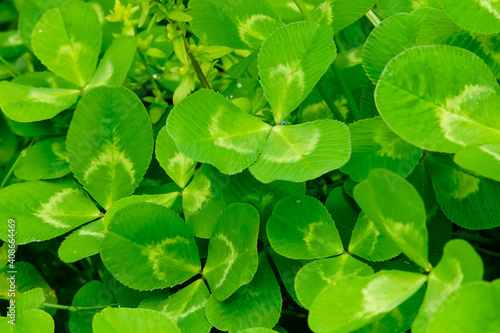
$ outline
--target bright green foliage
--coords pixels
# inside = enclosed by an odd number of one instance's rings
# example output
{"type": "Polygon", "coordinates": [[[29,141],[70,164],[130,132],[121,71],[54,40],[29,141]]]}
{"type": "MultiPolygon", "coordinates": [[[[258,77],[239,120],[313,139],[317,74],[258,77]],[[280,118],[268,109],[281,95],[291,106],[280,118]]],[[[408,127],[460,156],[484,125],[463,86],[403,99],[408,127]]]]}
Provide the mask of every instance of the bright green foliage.
{"type": "Polygon", "coordinates": [[[114,202],[126,196],[131,195],[142,179],[150,162],[153,149],[153,141],[151,123],[144,107],[135,94],[125,88],[104,86],[95,88],[87,92],[78,105],[68,132],[67,143],[67,150],[71,168],[78,180],[83,184],[85,188],[105,209],[109,209],[114,202]]]}
{"type": "Polygon", "coordinates": [[[373,321],[380,318],[403,302],[416,292],[426,280],[425,276],[420,274],[398,271],[381,271],[375,274],[364,277],[356,277],[340,280],[336,284],[325,287],[312,304],[308,319],[309,325],[314,332],[344,333],[360,328],[373,321]]]}
{"type": "Polygon", "coordinates": [[[392,60],[385,69],[375,91],[376,103],[382,117],[393,131],[409,142],[423,149],[452,153],[467,145],[494,143],[500,141],[500,116],[494,111],[500,99],[500,89],[493,74],[480,58],[470,52],[456,47],[444,46],[426,46],[412,48],[404,52],[392,60]]]}
{"type": "Polygon", "coordinates": [[[425,17],[416,41],[418,45],[433,45],[437,44],[450,45],[460,47],[470,51],[480,57],[491,70],[496,77],[500,76],[500,64],[498,61],[498,56],[500,52],[500,35],[496,34],[479,34],[468,31],[461,28],[452,22],[445,12],[438,10],[433,10],[425,17]]]}
{"type": "Polygon", "coordinates": [[[368,218],[365,213],[360,214],[352,232],[352,234],[349,245],[349,253],[353,254],[365,259],[372,261],[382,261],[392,259],[401,253],[399,246],[393,241],[391,236],[384,232],[381,232],[377,226],[368,218]]]}
{"type": "Polygon", "coordinates": [[[367,276],[374,273],[371,267],[347,254],[343,254],[336,257],[314,261],[306,265],[299,270],[295,279],[295,288],[299,301],[305,308],[309,309],[316,298],[327,285],[334,285],[339,281],[345,278],[349,278],[355,276],[367,276]]]}
{"type": "Polygon", "coordinates": [[[333,29],[337,32],[353,23],[369,11],[375,4],[376,0],[359,0],[354,2],[349,0],[329,0],[327,1],[315,1],[316,3],[320,3],[318,7],[327,7],[331,6],[332,10],[331,17],[331,22],[333,29]]]}
{"type": "Polygon", "coordinates": [[[121,85],[123,82],[132,63],[137,46],[136,39],[130,36],[124,36],[114,40],[104,55],[93,77],[87,86],[86,89],[102,85],[121,85]]]}
{"type": "Polygon", "coordinates": [[[219,215],[221,211],[225,206],[221,191],[221,185],[219,185],[219,181],[223,176],[213,167],[205,163],[197,172],[194,178],[182,193],[183,203],[183,209],[185,217],[187,223],[191,225],[195,236],[202,238],[210,238],[219,215]]]}
{"type": "Polygon", "coordinates": [[[281,200],[277,205],[267,224],[267,232],[271,246],[277,253],[292,259],[318,259],[340,254],[343,252],[342,243],[337,229],[330,215],[324,206],[317,199],[307,196],[290,196],[281,200]]]}
{"type": "Polygon", "coordinates": [[[78,89],[41,88],[4,81],[0,81],[0,106],[4,112],[10,119],[20,122],[30,122],[43,120],[52,118],[63,110],[69,107],[75,103],[80,93],[78,89]]]}
{"type": "Polygon", "coordinates": [[[255,161],[262,150],[265,141],[272,127],[256,119],[241,110],[235,105],[220,94],[207,90],[202,90],[186,98],[173,109],[167,123],[167,129],[180,151],[188,157],[196,161],[210,163],[226,174],[234,174],[242,171],[255,161]]]}
{"type": "Polygon", "coordinates": [[[481,259],[470,244],[463,240],[456,239],[447,243],[444,249],[443,258],[435,268],[429,275],[425,299],[418,315],[413,324],[412,332],[419,333],[424,333],[428,331],[428,325],[434,314],[446,300],[451,293],[467,283],[481,280],[483,273],[483,264],[481,259]]]}
{"type": "Polygon", "coordinates": [[[151,203],[138,203],[126,206],[116,212],[109,223],[101,248],[101,257],[108,270],[122,283],[134,289],[143,290],[149,290],[168,287],[184,282],[201,271],[197,248],[191,231],[181,218],[172,211],[162,206],[151,203]],[[130,276],[129,272],[138,266],[143,267],[141,274],[130,276]],[[140,225],[136,221],[141,221],[140,225]]]}
{"type": "Polygon", "coordinates": [[[257,209],[248,204],[240,204],[236,203],[226,207],[222,212],[214,229],[210,242],[208,252],[207,261],[203,269],[203,275],[206,279],[209,285],[213,296],[219,301],[224,301],[230,296],[240,287],[250,282],[257,271],[258,260],[257,245],[259,226],[259,215],[257,209]]]}
{"type": "Polygon", "coordinates": [[[455,23],[464,29],[477,33],[491,34],[496,33],[500,33],[500,5],[497,1],[467,0],[459,2],[448,0],[438,0],[444,10],[455,23]],[[475,15],[469,15],[472,11],[475,15]]]}
{"type": "Polygon", "coordinates": [[[46,67],[59,76],[81,87],[87,84],[95,70],[101,44],[101,27],[96,12],[88,5],[79,1],[71,0],[58,7],[45,12],[33,29],[31,43],[35,54],[46,67]]]}
{"type": "MultiPolygon", "coordinates": [[[[12,185],[0,191],[0,217],[4,222],[12,218],[16,221],[16,244],[23,244],[35,241],[47,240],[63,234],[83,224],[99,217],[100,213],[84,191],[75,183],[71,181],[56,182],[40,181],[34,181],[12,185]],[[32,194],[27,196],[27,192],[32,194]]],[[[3,241],[8,239],[8,223],[3,223],[0,230],[0,237],[3,241]]]]}
{"type": "Polygon", "coordinates": [[[298,182],[309,180],[340,167],[348,161],[350,153],[350,136],[347,127],[339,121],[329,120],[318,120],[313,122],[290,126],[274,126],[258,159],[249,169],[256,179],[264,183],[268,183],[277,180],[284,180],[298,182]]]}
{"type": "Polygon", "coordinates": [[[258,269],[252,281],[248,284],[240,288],[230,297],[222,302],[217,301],[212,294],[206,306],[206,315],[210,323],[219,330],[227,331],[231,333],[248,328],[255,327],[261,327],[272,328],[277,322],[280,316],[282,301],[279,287],[267,258],[264,254],[260,254],[258,269]]]}
{"type": "Polygon", "coordinates": [[[68,161],[65,146],[65,137],[57,137],[41,141],[26,149],[22,155],[14,171],[17,178],[28,180],[51,179],[59,178],[64,176],[71,172],[68,161]]]}
{"type": "Polygon", "coordinates": [[[36,331],[40,333],[53,333],[55,330],[55,326],[53,318],[48,313],[38,309],[33,309],[24,312],[18,313],[16,317],[15,325],[8,323],[8,318],[2,317],[0,323],[0,328],[3,332],[8,333],[33,332],[33,327],[37,327],[36,331]]]}
{"type": "Polygon", "coordinates": [[[425,291],[425,285],[424,285],[410,297],[383,317],[360,329],[355,331],[355,333],[396,333],[407,332],[411,327],[415,316],[423,302],[425,291]]]}
{"type": "Polygon", "coordinates": [[[94,280],[89,282],[77,291],[73,298],[72,306],[79,307],[97,307],[93,309],[83,310],[72,313],[69,322],[69,327],[71,331],[78,331],[84,333],[92,333],[92,320],[95,314],[100,312],[102,308],[97,308],[100,306],[107,306],[114,303],[111,293],[105,285],[98,281],[94,280]]]}
{"type": "Polygon", "coordinates": [[[367,179],[359,184],[354,189],[354,196],[357,202],[369,218],[381,232],[384,232],[389,237],[400,247],[401,251],[416,263],[427,270],[431,268],[428,258],[428,235],[426,225],[426,214],[424,204],[420,196],[413,186],[404,179],[397,175],[384,169],[375,169],[370,172],[367,179]]]}
{"type": "Polygon", "coordinates": [[[189,158],[179,151],[174,141],[167,131],[165,126],[160,131],[156,140],[156,157],[163,168],[169,176],[179,187],[184,188],[191,178],[196,166],[196,162],[189,158]]]}
{"type": "Polygon", "coordinates": [[[374,83],[377,83],[384,69],[388,62],[402,52],[411,47],[416,46],[416,40],[423,21],[432,10],[428,9],[421,9],[409,13],[405,13],[394,15],[383,21],[379,26],[375,28],[366,41],[363,52],[363,65],[367,74],[374,83]],[[387,43],[388,39],[392,43],[387,43]]]}
{"type": "Polygon", "coordinates": [[[264,93],[271,107],[276,125],[282,122],[309,94],[335,58],[336,50],[333,40],[333,33],[331,28],[310,22],[300,22],[287,25],[275,31],[263,44],[258,58],[259,72],[264,93]]]}
{"type": "Polygon", "coordinates": [[[492,179],[496,181],[500,181],[500,144],[488,144],[490,145],[474,146],[470,146],[458,151],[454,158],[455,163],[462,167],[478,174],[492,179]]]}
{"type": "Polygon", "coordinates": [[[264,227],[276,204],[283,198],[289,195],[305,195],[306,190],[304,183],[300,183],[281,181],[276,181],[266,184],[264,184],[255,179],[249,171],[246,170],[241,173],[233,175],[227,178],[221,178],[220,185],[225,204],[230,204],[236,202],[243,202],[248,203],[256,207],[259,211],[260,218],[262,223],[261,229],[264,227]]]}
{"type": "Polygon", "coordinates": [[[147,332],[170,333],[181,333],[181,330],[165,315],[159,312],[150,309],[114,308],[107,308],[100,313],[95,315],[93,321],[92,325],[94,333],[133,333],[143,331],[147,332]]]}
{"type": "Polygon", "coordinates": [[[190,23],[196,34],[200,36],[206,34],[209,42],[215,45],[227,45],[239,49],[258,49],[264,40],[275,30],[282,25],[281,20],[270,5],[272,1],[264,0],[240,0],[236,6],[232,0],[193,0],[189,2],[189,8],[192,10],[191,15],[193,19],[190,23]]]}
{"type": "Polygon", "coordinates": [[[409,175],[420,159],[422,155],[422,150],[409,144],[394,133],[379,116],[374,118],[365,119],[352,124],[349,127],[351,133],[352,143],[352,150],[351,157],[346,165],[341,168],[341,171],[349,174],[350,178],[356,181],[360,181],[366,178],[371,170],[377,168],[384,168],[405,177],[409,175]]]}
{"type": "Polygon", "coordinates": [[[297,296],[295,288],[295,279],[297,274],[301,268],[312,260],[300,260],[290,259],[285,257],[278,254],[271,248],[269,251],[270,257],[272,258],[272,262],[276,267],[278,271],[279,276],[285,288],[288,292],[295,302],[303,307],[297,296]]]}
{"type": "Polygon", "coordinates": [[[0,332],[20,332],[121,333],[134,332],[197,333],[221,332],[236,333],[398,333],[499,332],[499,276],[500,212],[500,98],[500,0],[9,0],[0,2],[0,186],[0,297],[4,305],[16,297],[16,322],[0,316],[0,332]],[[11,275],[16,274],[15,292],[11,275]]]}
{"type": "Polygon", "coordinates": [[[379,0],[378,5],[382,11],[386,16],[390,16],[399,13],[410,12],[417,9],[424,7],[430,7],[439,8],[439,4],[438,4],[437,0],[401,0],[397,1],[389,0],[379,0]]]}
{"type": "MultiPolygon", "coordinates": [[[[16,276],[16,296],[20,298],[23,293],[40,288],[43,290],[44,300],[50,303],[57,303],[57,297],[55,292],[31,263],[20,261],[15,263],[16,271],[23,273],[16,276]]],[[[0,271],[0,297],[7,299],[8,297],[10,286],[10,281],[6,278],[11,277],[12,273],[8,273],[12,269],[8,266],[4,266],[0,271]]],[[[31,291],[31,293],[27,293],[24,297],[29,296],[30,299],[25,299],[27,308],[35,308],[32,304],[36,305],[40,304],[40,298],[37,291],[31,291]]],[[[56,309],[44,308],[49,314],[54,315],[56,309]]]]}
{"type": "Polygon", "coordinates": [[[329,194],[325,203],[325,206],[335,222],[338,231],[345,249],[347,249],[349,245],[351,235],[359,214],[359,208],[352,198],[348,196],[342,187],[336,187],[329,194]]]}
{"type": "Polygon", "coordinates": [[[437,199],[442,210],[449,219],[456,224],[464,228],[473,230],[494,228],[500,225],[500,212],[497,208],[500,200],[500,189],[497,182],[479,176],[473,173],[469,173],[461,169],[453,163],[451,156],[443,155],[433,155],[428,159],[426,164],[430,174],[437,199]]]}
{"type": "Polygon", "coordinates": [[[203,332],[208,333],[212,326],[206,319],[204,310],[210,296],[210,294],[203,280],[199,279],[188,286],[180,290],[166,299],[152,306],[147,305],[147,307],[161,312],[174,322],[179,327],[183,333],[199,333],[203,332]]]}
{"type": "Polygon", "coordinates": [[[163,206],[167,208],[172,208],[173,204],[180,194],[179,192],[173,192],[169,193],[152,195],[134,195],[120,199],[112,205],[110,209],[108,209],[103,219],[104,226],[107,227],[114,215],[118,210],[128,205],[138,203],[142,203],[146,202],[148,203],[152,203],[163,206]]]}
{"type": "Polygon", "coordinates": [[[16,299],[16,311],[19,313],[34,309],[38,309],[42,307],[43,303],[45,302],[45,298],[43,289],[38,287],[27,291],[19,295],[16,299]]]}
{"type": "Polygon", "coordinates": [[[428,333],[436,333],[448,330],[456,332],[470,333],[481,332],[497,332],[500,324],[500,318],[498,315],[498,304],[500,297],[500,279],[493,282],[475,282],[462,287],[451,294],[443,303],[429,323],[428,333]]]}
{"type": "Polygon", "coordinates": [[[68,0],[55,0],[51,1],[41,0],[31,0],[27,1],[22,5],[19,18],[19,25],[18,29],[21,38],[27,47],[31,48],[31,43],[32,33],[35,25],[42,16],[47,11],[58,7],[68,0]]]}
{"type": "Polygon", "coordinates": [[[63,261],[69,263],[77,261],[83,258],[89,257],[95,254],[99,253],[101,243],[104,236],[105,227],[102,220],[98,220],[84,226],[70,234],[61,244],[58,251],[59,258],[63,261]]]}

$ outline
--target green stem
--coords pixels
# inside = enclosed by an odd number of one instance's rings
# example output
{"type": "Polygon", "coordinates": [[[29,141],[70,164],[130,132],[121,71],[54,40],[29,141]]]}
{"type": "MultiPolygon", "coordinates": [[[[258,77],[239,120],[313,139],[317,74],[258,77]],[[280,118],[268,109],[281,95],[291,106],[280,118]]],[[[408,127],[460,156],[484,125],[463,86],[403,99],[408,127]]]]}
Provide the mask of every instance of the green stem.
{"type": "Polygon", "coordinates": [[[331,90],[328,89],[328,85],[323,81],[325,81],[322,77],[316,86],[316,87],[320,93],[325,102],[337,120],[344,122],[345,122],[345,118],[337,107],[333,99],[331,94],[331,90]]]}
{"type": "Polygon", "coordinates": [[[1,56],[0,55],[0,60],[6,67],[12,76],[15,77],[21,75],[21,74],[17,69],[17,68],[8,62],[1,56]]]}
{"type": "Polygon", "coordinates": [[[381,21],[375,13],[371,10],[365,15],[376,28],[381,22],[381,21]]]}
{"type": "Polygon", "coordinates": [[[335,74],[338,78],[342,89],[349,105],[350,109],[353,113],[354,119],[356,120],[360,120],[361,116],[360,112],[353,95],[348,86],[347,82],[340,72],[340,70],[335,62],[331,63],[331,67],[335,74]]]}
{"type": "MultiPolygon", "coordinates": [[[[340,81],[341,87],[347,100],[354,117],[356,121],[362,118],[354,98],[345,80],[341,74],[339,69],[335,62],[330,65],[333,71],[340,81]]],[[[304,17],[310,21],[315,21],[307,9],[304,2],[301,0],[294,0],[295,3],[304,17]]],[[[338,120],[343,119],[337,107],[333,109],[330,103],[325,99],[325,101],[332,111],[338,120]],[[340,114],[341,118],[338,118],[340,114]]],[[[319,84],[317,86],[324,99],[324,93],[326,92],[322,86],[321,88],[319,84]],[[323,89],[323,92],[320,90],[323,89]]]]}
{"type": "Polygon", "coordinates": [[[5,185],[11,176],[21,157],[23,151],[31,146],[34,142],[34,140],[32,140],[30,144],[24,149],[20,151],[15,161],[11,167],[8,172],[5,176],[0,186],[0,189],[2,189],[5,185]]]}
{"type": "Polygon", "coordinates": [[[160,91],[153,74],[150,69],[146,57],[138,49],[138,53],[144,65],[149,78],[155,90],[160,91]]]}
{"type": "Polygon", "coordinates": [[[475,247],[475,249],[479,252],[480,252],[496,257],[500,257],[500,253],[484,249],[479,247],[475,247]]]}
{"type": "Polygon", "coordinates": [[[459,238],[466,239],[475,242],[491,245],[495,244],[497,243],[493,240],[489,238],[479,235],[463,231],[458,231],[453,233],[453,236],[459,238]]]}
{"type": "Polygon", "coordinates": [[[43,303],[43,307],[53,308],[58,309],[67,310],[73,312],[81,310],[85,310],[98,309],[105,308],[111,306],[115,306],[119,305],[118,303],[105,305],[96,306],[88,307],[79,307],[63,305],[50,303],[43,303]]]}
{"type": "Polygon", "coordinates": [[[198,78],[201,83],[203,88],[207,89],[211,89],[211,88],[201,68],[201,67],[195,57],[191,52],[189,48],[189,45],[186,38],[184,34],[182,35],[186,52],[194,68],[198,78]]]}
{"type": "Polygon", "coordinates": [[[305,3],[301,0],[294,0],[295,3],[302,14],[308,21],[314,21],[313,17],[307,9],[305,3]]]}

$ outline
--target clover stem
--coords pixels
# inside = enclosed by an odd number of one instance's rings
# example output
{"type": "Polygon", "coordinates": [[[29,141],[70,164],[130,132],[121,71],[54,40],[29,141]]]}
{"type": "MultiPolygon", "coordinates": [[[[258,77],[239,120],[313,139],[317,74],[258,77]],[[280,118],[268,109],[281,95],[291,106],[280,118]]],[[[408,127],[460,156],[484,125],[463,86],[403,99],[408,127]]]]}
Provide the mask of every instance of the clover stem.
{"type": "Polygon", "coordinates": [[[321,78],[316,87],[320,93],[325,102],[337,120],[344,122],[345,122],[345,118],[337,107],[330,93],[331,93],[331,89],[328,89],[328,85],[326,83],[324,78],[321,78]]]}
{"type": "Polygon", "coordinates": [[[302,14],[308,21],[314,21],[313,17],[307,9],[305,3],[301,0],[294,0],[295,3],[302,14]]]}
{"type": "Polygon", "coordinates": [[[67,310],[73,312],[80,310],[84,310],[99,309],[111,306],[115,306],[120,305],[117,303],[113,304],[103,305],[88,307],[79,307],[64,305],[49,303],[43,303],[43,307],[53,308],[58,309],[67,310]]]}
{"type": "Polygon", "coordinates": [[[5,66],[12,76],[15,77],[21,75],[21,74],[17,68],[8,62],[1,56],[0,55],[0,60],[5,66]]]}
{"type": "Polygon", "coordinates": [[[378,17],[373,11],[374,10],[370,10],[366,15],[366,16],[372,24],[376,27],[381,23],[381,21],[378,17]]]}
{"type": "Polygon", "coordinates": [[[360,112],[353,95],[348,86],[347,82],[340,72],[340,70],[335,62],[332,62],[331,67],[335,74],[339,80],[340,84],[353,115],[355,120],[360,120],[361,116],[360,112]]]}
{"type": "Polygon", "coordinates": [[[138,53],[144,65],[149,78],[151,82],[151,83],[156,91],[160,91],[153,74],[150,69],[146,58],[143,53],[139,50],[138,49],[138,53]]]}
{"type": "Polygon", "coordinates": [[[15,161],[11,167],[8,172],[5,176],[0,186],[0,189],[2,189],[5,185],[12,174],[20,159],[23,151],[31,146],[34,142],[34,140],[32,140],[30,144],[24,149],[20,152],[19,153],[15,161]]]}
{"type": "Polygon", "coordinates": [[[207,79],[206,78],[201,67],[195,57],[191,52],[189,48],[189,45],[186,38],[184,34],[182,34],[182,36],[184,43],[185,49],[188,56],[189,57],[194,68],[198,78],[201,83],[203,88],[207,89],[211,89],[207,79]]]}

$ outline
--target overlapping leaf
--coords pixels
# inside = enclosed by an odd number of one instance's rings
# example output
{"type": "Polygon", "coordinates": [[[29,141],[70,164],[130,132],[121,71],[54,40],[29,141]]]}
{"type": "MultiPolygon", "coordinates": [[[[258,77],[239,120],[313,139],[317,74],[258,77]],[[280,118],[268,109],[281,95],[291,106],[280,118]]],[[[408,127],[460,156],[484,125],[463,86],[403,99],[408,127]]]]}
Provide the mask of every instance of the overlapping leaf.
{"type": "Polygon", "coordinates": [[[189,181],[196,167],[196,162],[189,158],[179,151],[174,141],[168,133],[165,127],[160,130],[156,140],[156,157],[162,167],[170,177],[179,187],[184,188],[189,181]]]}
{"type": "Polygon", "coordinates": [[[464,240],[456,239],[446,244],[444,251],[443,258],[431,273],[429,274],[426,295],[422,306],[418,315],[413,324],[412,332],[419,333],[424,333],[428,331],[428,324],[432,317],[452,292],[458,289],[463,285],[473,281],[481,281],[483,273],[483,264],[480,257],[475,251],[473,247],[464,240]]]}
{"type": "Polygon", "coordinates": [[[490,145],[474,146],[469,146],[458,151],[454,158],[455,163],[462,167],[478,174],[492,179],[500,183],[500,144],[488,144],[490,145]]]}
{"type": "Polygon", "coordinates": [[[71,0],[66,2],[57,8],[51,9],[44,13],[33,29],[31,44],[37,58],[50,70],[59,76],[81,87],[85,86],[90,80],[95,70],[98,56],[100,52],[102,34],[100,24],[96,13],[87,3],[71,0]]]}
{"type": "Polygon", "coordinates": [[[392,259],[401,253],[399,246],[394,242],[390,236],[385,233],[380,231],[378,227],[368,218],[366,214],[362,213],[359,216],[353,230],[349,245],[349,252],[362,258],[372,261],[382,261],[392,259]]]}
{"type": "Polygon", "coordinates": [[[259,228],[259,215],[257,210],[252,206],[248,204],[235,203],[230,205],[223,210],[214,229],[210,242],[208,252],[207,261],[203,270],[203,275],[209,284],[212,295],[219,301],[224,301],[229,297],[240,287],[250,282],[257,271],[258,260],[257,243],[259,228]]]}
{"type": "Polygon", "coordinates": [[[61,244],[58,250],[59,257],[63,262],[71,263],[98,253],[103,239],[104,237],[105,229],[102,219],[88,224],[70,234],[61,244]]]}
{"type": "Polygon", "coordinates": [[[412,185],[403,178],[385,169],[373,169],[366,180],[360,183],[354,188],[354,197],[367,216],[376,226],[380,231],[385,233],[400,247],[401,251],[416,263],[422,267],[428,270],[432,268],[428,260],[428,234],[426,226],[426,215],[424,203],[419,194],[412,185]]]}
{"type": "Polygon", "coordinates": [[[170,333],[181,333],[181,331],[166,315],[154,310],[149,309],[129,308],[106,308],[100,313],[95,315],[93,320],[92,327],[94,333],[133,333],[143,331],[147,332],[170,333]]]}
{"type": "MultiPolygon", "coordinates": [[[[0,191],[0,218],[5,221],[11,219],[15,220],[16,244],[23,244],[36,241],[48,240],[63,234],[83,224],[99,217],[100,213],[88,196],[77,184],[71,181],[54,182],[38,181],[10,185],[0,191]]],[[[8,240],[8,224],[4,223],[0,229],[0,239],[8,240]]]]}
{"type": "Polygon", "coordinates": [[[260,182],[268,183],[277,180],[284,180],[298,182],[310,180],[343,166],[349,159],[351,147],[349,131],[346,125],[338,121],[326,119],[313,122],[290,126],[277,126],[273,127],[263,149],[262,153],[254,164],[250,166],[249,170],[260,182]]]}
{"type": "Polygon", "coordinates": [[[26,180],[52,179],[62,177],[71,172],[68,161],[65,146],[65,137],[57,137],[41,141],[28,148],[24,151],[15,168],[14,173],[18,178],[26,180]]]}
{"type": "Polygon", "coordinates": [[[109,209],[114,202],[124,197],[131,195],[142,179],[151,161],[153,148],[153,135],[150,119],[143,105],[137,96],[129,90],[123,87],[101,86],[88,91],[79,103],[72,120],[67,137],[67,150],[71,168],[76,178],[83,184],[85,188],[105,209],[109,209]]]}
{"type": "Polygon", "coordinates": [[[373,275],[339,280],[335,285],[330,285],[324,288],[312,304],[309,314],[308,321],[310,327],[314,332],[347,333],[362,327],[380,318],[403,302],[416,292],[426,281],[426,275],[399,271],[381,271],[373,275]]]}
{"type": "Polygon", "coordinates": [[[281,20],[267,0],[241,0],[237,3],[230,0],[190,0],[189,5],[193,19],[190,24],[196,34],[200,37],[206,34],[208,42],[214,45],[227,45],[237,49],[258,49],[264,40],[276,29],[282,25],[281,20]]]}
{"type": "Polygon", "coordinates": [[[336,48],[333,39],[333,32],[331,28],[311,22],[297,22],[285,26],[275,31],[263,44],[258,59],[261,82],[264,93],[271,106],[276,125],[282,122],[309,94],[335,58],[336,48]]]}
{"type": "Polygon", "coordinates": [[[173,109],[167,121],[167,129],[180,151],[188,157],[196,161],[210,163],[222,172],[228,174],[234,174],[242,171],[255,161],[262,150],[266,139],[271,129],[269,125],[260,121],[239,109],[236,105],[219,94],[210,90],[201,90],[186,98],[173,109]]]}
{"type": "Polygon", "coordinates": [[[125,285],[137,290],[149,290],[169,287],[184,282],[199,272],[201,268],[196,244],[192,232],[182,219],[172,211],[162,206],[151,203],[139,203],[126,206],[117,211],[109,223],[101,248],[101,257],[106,267],[114,277],[125,285]],[[140,271],[135,270],[137,266],[143,267],[140,271]],[[130,271],[138,272],[131,276],[130,271]],[[141,223],[137,223],[140,219],[141,223]]]}
{"type": "Polygon", "coordinates": [[[496,182],[465,171],[453,163],[451,156],[445,155],[433,155],[428,158],[426,162],[439,205],[447,217],[453,222],[462,227],[475,230],[495,228],[500,225],[500,213],[498,209],[498,203],[500,200],[500,188],[496,182]]]}
{"type": "Polygon", "coordinates": [[[267,225],[267,232],[271,246],[279,254],[292,259],[318,259],[340,254],[343,252],[343,248],[338,231],[330,215],[324,206],[317,199],[307,196],[290,196],[281,200],[276,206],[273,213],[269,219],[267,225]]]}
{"type": "Polygon", "coordinates": [[[69,89],[36,87],[5,81],[0,81],[0,106],[5,115],[11,119],[18,122],[28,122],[39,121],[52,118],[75,103],[81,91],[75,88],[69,89]]]}
{"type": "Polygon", "coordinates": [[[125,78],[134,58],[136,52],[137,44],[135,37],[131,36],[123,36],[113,40],[113,41],[101,60],[98,67],[86,88],[89,89],[96,86],[105,85],[122,85],[125,78]]]}
{"type": "Polygon", "coordinates": [[[240,288],[230,297],[222,302],[217,301],[213,295],[210,298],[206,307],[206,315],[210,323],[218,329],[224,331],[235,333],[241,330],[254,327],[272,328],[277,323],[281,313],[282,299],[279,286],[265,254],[261,254],[259,257],[258,269],[252,281],[248,284],[240,288]]]}
{"type": "Polygon", "coordinates": [[[467,145],[495,143],[500,141],[500,115],[493,111],[500,100],[500,89],[493,74],[480,58],[468,51],[450,46],[425,46],[410,48],[392,60],[387,66],[382,74],[375,93],[377,106],[382,117],[393,131],[407,141],[421,148],[435,151],[452,153],[467,145]]]}
{"type": "MultiPolygon", "coordinates": [[[[162,312],[178,326],[183,333],[208,333],[212,326],[205,317],[205,307],[208,302],[210,294],[203,280],[200,279],[187,286],[170,296],[165,300],[153,305],[147,305],[146,307],[162,312]]],[[[140,307],[144,307],[142,303],[140,307]]]]}
{"type": "Polygon", "coordinates": [[[366,264],[354,258],[347,254],[331,258],[318,260],[311,262],[300,269],[295,278],[295,288],[299,301],[306,309],[310,308],[316,298],[327,285],[335,285],[340,279],[356,276],[367,276],[374,273],[373,269],[366,264]]]}
{"type": "Polygon", "coordinates": [[[218,218],[222,210],[225,206],[221,190],[222,182],[228,176],[222,175],[217,169],[205,163],[197,172],[195,176],[188,186],[183,190],[182,195],[183,211],[187,223],[191,225],[195,236],[202,238],[210,238],[218,218]]]}
{"type": "Polygon", "coordinates": [[[466,0],[458,2],[451,0],[438,0],[444,10],[456,24],[465,29],[477,33],[489,34],[500,33],[500,5],[497,1],[479,0],[481,1],[471,0],[466,0]],[[474,12],[474,15],[469,14],[474,12]]]}
{"type": "Polygon", "coordinates": [[[360,181],[366,178],[371,170],[377,168],[384,168],[394,172],[404,177],[408,176],[420,159],[422,155],[422,150],[413,146],[402,139],[392,131],[380,117],[365,119],[354,123],[349,126],[352,140],[352,152],[351,157],[347,163],[340,170],[350,175],[350,178],[356,181],[360,181]]]}
{"type": "Polygon", "coordinates": [[[439,333],[448,330],[466,333],[485,332],[495,332],[498,328],[500,324],[500,318],[498,315],[498,301],[500,297],[500,280],[496,280],[490,283],[486,282],[475,282],[462,287],[451,294],[443,303],[439,308],[429,323],[428,333],[439,333]]]}

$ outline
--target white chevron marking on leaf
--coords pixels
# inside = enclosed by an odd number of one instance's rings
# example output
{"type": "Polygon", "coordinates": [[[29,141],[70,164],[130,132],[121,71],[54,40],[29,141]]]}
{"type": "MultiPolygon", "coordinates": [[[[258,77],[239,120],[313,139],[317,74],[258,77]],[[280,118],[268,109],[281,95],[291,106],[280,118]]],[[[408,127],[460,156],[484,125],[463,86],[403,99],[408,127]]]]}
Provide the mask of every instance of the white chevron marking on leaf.
{"type": "Polygon", "coordinates": [[[71,227],[62,222],[54,217],[56,215],[64,215],[65,213],[59,205],[63,201],[65,197],[73,193],[77,193],[79,191],[76,189],[67,188],[51,197],[48,202],[42,205],[40,210],[34,215],[40,218],[43,222],[51,225],[57,228],[67,228],[71,227]]]}

